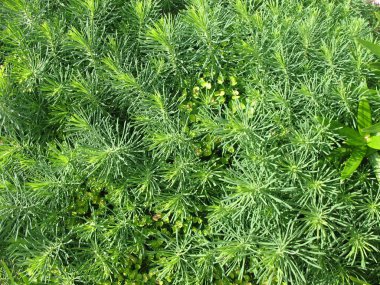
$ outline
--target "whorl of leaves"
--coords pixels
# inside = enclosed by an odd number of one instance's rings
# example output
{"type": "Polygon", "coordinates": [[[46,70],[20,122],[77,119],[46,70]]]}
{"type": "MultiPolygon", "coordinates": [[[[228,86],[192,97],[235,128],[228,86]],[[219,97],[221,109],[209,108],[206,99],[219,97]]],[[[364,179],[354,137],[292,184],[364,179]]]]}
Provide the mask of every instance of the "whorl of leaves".
{"type": "MultiPolygon", "coordinates": [[[[368,85],[376,86],[378,75],[368,72],[367,65],[374,57],[358,42],[358,38],[374,41],[372,8],[358,0],[320,1],[296,0],[196,0],[178,1],[156,0],[2,0],[0,4],[0,246],[0,284],[245,284],[330,285],[379,283],[380,207],[380,190],[374,174],[366,160],[349,180],[342,182],[340,173],[347,154],[338,152],[343,138],[331,131],[325,121],[334,120],[355,128],[359,100],[368,85]]],[[[374,93],[370,100],[374,122],[380,121],[380,96],[374,93]]]]}

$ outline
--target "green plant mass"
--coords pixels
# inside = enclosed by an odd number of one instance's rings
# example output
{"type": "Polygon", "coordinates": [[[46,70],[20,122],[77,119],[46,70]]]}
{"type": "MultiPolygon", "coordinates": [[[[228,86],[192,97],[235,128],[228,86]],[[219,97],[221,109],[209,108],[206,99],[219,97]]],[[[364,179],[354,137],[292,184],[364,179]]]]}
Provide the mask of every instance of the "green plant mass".
{"type": "Polygon", "coordinates": [[[378,8],[360,0],[41,0],[1,0],[0,5],[0,285],[143,285],[327,285],[380,284],[380,92],[378,29],[380,21],[378,8]]]}
{"type": "MultiPolygon", "coordinates": [[[[366,99],[361,99],[359,102],[357,121],[359,132],[349,127],[339,125],[339,123],[333,122],[331,124],[338,134],[346,138],[345,144],[344,148],[348,147],[352,154],[346,162],[341,174],[341,178],[344,179],[349,178],[358,167],[366,156],[370,157],[377,180],[380,182],[380,164],[379,166],[380,158],[378,152],[376,151],[380,149],[380,132],[379,124],[372,125],[372,120],[371,111],[369,103],[366,99]]],[[[347,151],[346,149],[342,149],[343,153],[347,151]]]]}

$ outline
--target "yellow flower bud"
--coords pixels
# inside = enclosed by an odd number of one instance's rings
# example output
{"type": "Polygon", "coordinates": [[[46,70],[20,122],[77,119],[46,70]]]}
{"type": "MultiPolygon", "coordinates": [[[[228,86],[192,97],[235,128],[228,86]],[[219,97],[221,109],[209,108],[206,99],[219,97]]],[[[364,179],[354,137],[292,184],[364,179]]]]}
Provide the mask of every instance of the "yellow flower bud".
{"type": "Polygon", "coordinates": [[[221,96],[221,97],[225,95],[225,91],[223,90],[218,90],[220,91],[216,92],[216,96],[221,96]]]}
{"type": "Polygon", "coordinates": [[[218,77],[217,82],[219,84],[223,84],[224,82],[223,74],[222,76],[221,73],[218,77]]]}
{"type": "Polygon", "coordinates": [[[237,81],[235,77],[233,76],[231,76],[229,77],[231,86],[236,86],[237,85],[237,81]]]}

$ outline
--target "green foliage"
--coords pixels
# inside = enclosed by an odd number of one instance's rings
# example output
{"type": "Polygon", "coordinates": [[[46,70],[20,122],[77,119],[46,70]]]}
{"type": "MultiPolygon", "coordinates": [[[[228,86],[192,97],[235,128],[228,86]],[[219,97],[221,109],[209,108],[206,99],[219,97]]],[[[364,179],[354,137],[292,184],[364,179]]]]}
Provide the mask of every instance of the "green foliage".
{"type": "MultiPolygon", "coordinates": [[[[377,124],[372,125],[371,109],[368,100],[364,98],[359,101],[357,120],[359,132],[353,129],[345,126],[342,127],[339,123],[333,122],[331,125],[334,131],[341,136],[345,137],[344,144],[348,146],[349,150],[352,152],[350,158],[345,162],[345,166],[341,174],[341,179],[347,179],[354,173],[367,155],[377,157],[378,155],[376,151],[380,149],[380,135],[375,134],[374,137],[370,135],[377,129],[377,124]]],[[[380,177],[377,171],[378,165],[375,163],[373,167],[375,171],[376,177],[380,177]]],[[[345,145],[343,148],[347,148],[345,145]]]]}
{"type": "Polygon", "coordinates": [[[194,0],[178,1],[156,0],[68,0],[51,1],[2,0],[0,4],[0,250],[0,284],[182,284],[306,285],[379,284],[380,208],[380,159],[377,151],[380,145],[380,115],[377,63],[368,48],[378,55],[380,49],[375,43],[376,15],[362,1],[300,0],[267,1],[257,0],[194,0]]]}
{"type": "Polygon", "coordinates": [[[380,57],[380,46],[377,45],[369,41],[364,40],[360,39],[358,40],[360,44],[361,44],[368,49],[374,54],[375,54],[375,55],[380,57]]]}

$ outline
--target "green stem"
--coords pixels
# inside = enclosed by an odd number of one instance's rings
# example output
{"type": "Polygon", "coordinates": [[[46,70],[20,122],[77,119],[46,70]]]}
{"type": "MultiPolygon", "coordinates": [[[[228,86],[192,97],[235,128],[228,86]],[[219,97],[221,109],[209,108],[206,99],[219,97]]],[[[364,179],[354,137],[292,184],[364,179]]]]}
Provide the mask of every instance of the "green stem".
{"type": "Polygon", "coordinates": [[[369,156],[369,160],[375,174],[377,180],[380,184],[380,156],[378,152],[375,152],[369,156]]]}

